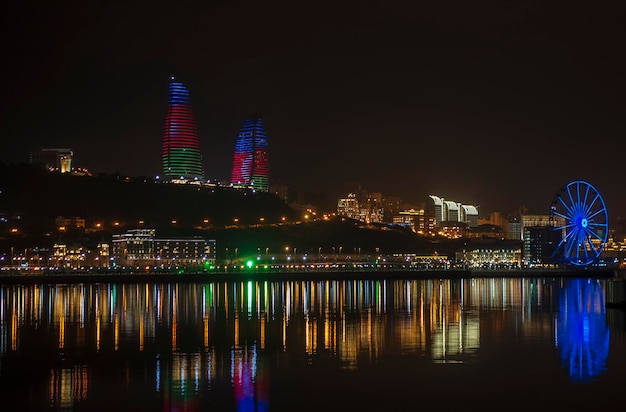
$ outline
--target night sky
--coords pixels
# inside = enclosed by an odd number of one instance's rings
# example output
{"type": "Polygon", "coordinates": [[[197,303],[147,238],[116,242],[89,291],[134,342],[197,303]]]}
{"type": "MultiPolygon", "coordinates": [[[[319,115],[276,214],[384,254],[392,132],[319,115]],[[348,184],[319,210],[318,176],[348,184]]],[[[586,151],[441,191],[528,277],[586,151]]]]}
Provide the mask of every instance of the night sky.
{"type": "Polygon", "coordinates": [[[558,189],[575,178],[589,181],[605,197],[610,218],[626,217],[624,108],[626,92],[624,48],[624,7],[617,2],[535,1],[334,1],[263,1],[133,2],[131,7],[123,1],[49,2],[37,6],[5,1],[0,6],[3,84],[0,99],[1,162],[27,162],[30,151],[47,147],[69,147],[75,151],[75,165],[99,172],[154,176],[161,172],[161,143],[170,75],[175,75],[189,87],[198,126],[206,177],[228,181],[237,131],[247,115],[262,113],[268,137],[271,183],[337,196],[345,182],[358,182],[370,191],[401,197],[417,204],[432,194],[463,203],[479,205],[482,213],[496,210],[508,213],[523,205],[537,213],[546,213],[558,189]]]}

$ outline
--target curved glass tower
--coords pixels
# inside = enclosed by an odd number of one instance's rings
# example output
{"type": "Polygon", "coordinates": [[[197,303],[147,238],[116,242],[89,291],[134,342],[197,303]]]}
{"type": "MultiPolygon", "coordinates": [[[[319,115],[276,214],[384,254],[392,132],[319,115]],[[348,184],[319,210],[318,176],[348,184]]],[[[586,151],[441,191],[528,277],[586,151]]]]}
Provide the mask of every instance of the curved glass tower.
{"type": "Polygon", "coordinates": [[[267,139],[262,119],[259,115],[254,115],[245,120],[239,131],[236,143],[231,178],[231,184],[236,185],[250,186],[257,190],[267,192],[269,191],[269,165],[267,149],[267,139]]]}
{"type": "Polygon", "coordinates": [[[164,131],[162,149],[163,176],[168,179],[203,180],[204,176],[198,138],[196,122],[191,106],[191,101],[188,89],[172,76],[169,85],[169,97],[164,131]]]}

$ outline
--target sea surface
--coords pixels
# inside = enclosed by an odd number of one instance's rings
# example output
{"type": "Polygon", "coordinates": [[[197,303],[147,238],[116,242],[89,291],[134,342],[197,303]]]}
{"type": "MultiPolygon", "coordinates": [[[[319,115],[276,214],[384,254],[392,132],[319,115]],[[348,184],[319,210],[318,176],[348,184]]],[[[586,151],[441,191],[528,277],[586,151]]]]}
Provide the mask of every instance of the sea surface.
{"type": "Polygon", "coordinates": [[[600,278],[515,278],[495,276],[491,278],[447,279],[370,279],[157,283],[89,283],[0,285],[0,411],[54,410],[107,411],[375,411],[468,408],[475,410],[626,410],[626,336],[625,309],[611,305],[624,299],[624,281],[600,278]]]}

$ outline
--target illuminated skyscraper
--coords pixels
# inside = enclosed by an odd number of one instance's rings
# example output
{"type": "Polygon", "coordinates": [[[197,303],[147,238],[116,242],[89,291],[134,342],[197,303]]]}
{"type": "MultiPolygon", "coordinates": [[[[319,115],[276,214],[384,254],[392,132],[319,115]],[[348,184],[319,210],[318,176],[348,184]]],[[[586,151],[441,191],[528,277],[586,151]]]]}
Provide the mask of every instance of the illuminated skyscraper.
{"type": "Polygon", "coordinates": [[[196,122],[191,106],[191,101],[188,89],[172,76],[169,85],[169,98],[164,131],[162,149],[163,174],[165,179],[203,180],[204,176],[198,138],[196,122]]]}
{"type": "Polygon", "coordinates": [[[231,178],[231,184],[236,185],[250,186],[260,191],[269,191],[269,165],[267,149],[267,139],[261,116],[255,115],[245,120],[239,131],[236,143],[231,178]]]}

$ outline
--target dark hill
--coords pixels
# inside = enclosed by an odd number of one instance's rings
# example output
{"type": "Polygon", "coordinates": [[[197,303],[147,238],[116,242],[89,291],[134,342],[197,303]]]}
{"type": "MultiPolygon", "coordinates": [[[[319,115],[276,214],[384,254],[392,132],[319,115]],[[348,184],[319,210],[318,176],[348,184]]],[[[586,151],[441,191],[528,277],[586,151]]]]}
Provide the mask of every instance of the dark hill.
{"type": "Polygon", "coordinates": [[[196,185],[185,185],[158,183],[146,178],[127,178],[116,175],[101,175],[97,177],[52,173],[32,165],[4,166],[0,167],[0,212],[10,220],[17,220],[25,230],[32,231],[39,229],[50,230],[55,228],[54,220],[59,216],[67,218],[77,217],[84,218],[86,228],[92,228],[98,221],[106,228],[118,222],[120,226],[136,226],[141,219],[146,227],[163,227],[171,225],[173,219],[179,227],[213,226],[221,227],[233,224],[235,218],[243,225],[259,223],[261,217],[265,223],[278,223],[284,218],[290,222],[297,218],[294,211],[275,195],[268,193],[246,191],[220,187],[200,187],[196,185]]]}
{"type": "Polygon", "coordinates": [[[288,253],[295,253],[302,258],[306,253],[312,256],[338,254],[344,255],[408,253],[451,255],[467,241],[424,238],[407,229],[384,225],[374,226],[343,218],[336,218],[330,221],[302,222],[301,216],[273,194],[237,190],[230,188],[158,183],[146,178],[128,178],[117,175],[83,176],[53,173],[32,165],[0,165],[0,254],[12,248],[19,250],[36,247],[50,248],[55,242],[79,243],[93,250],[99,242],[110,242],[112,234],[140,227],[155,228],[158,236],[189,236],[196,235],[217,240],[218,259],[225,259],[228,250],[229,258],[259,255],[263,258],[271,256],[284,259],[288,253]],[[67,218],[78,217],[85,219],[85,228],[59,231],[54,220],[60,216],[67,218]],[[98,222],[102,225],[98,230],[94,230],[98,222]]]}

